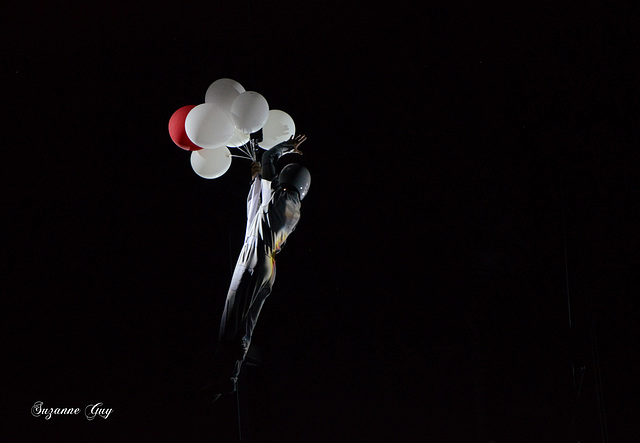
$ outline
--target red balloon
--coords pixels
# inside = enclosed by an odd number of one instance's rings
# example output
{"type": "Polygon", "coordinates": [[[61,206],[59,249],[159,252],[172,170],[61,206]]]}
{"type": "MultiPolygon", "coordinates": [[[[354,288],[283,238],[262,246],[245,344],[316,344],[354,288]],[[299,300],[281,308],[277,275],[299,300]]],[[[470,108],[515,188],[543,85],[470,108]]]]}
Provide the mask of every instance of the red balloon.
{"type": "Polygon", "coordinates": [[[202,148],[194,144],[187,136],[185,128],[185,122],[187,115],[196,105],[188,105],[182,107],[176,111],[174,113],[170,118],[168,127],[171,139],[178,147],[188,151],[194,151],[201,150],[202,148]]]}

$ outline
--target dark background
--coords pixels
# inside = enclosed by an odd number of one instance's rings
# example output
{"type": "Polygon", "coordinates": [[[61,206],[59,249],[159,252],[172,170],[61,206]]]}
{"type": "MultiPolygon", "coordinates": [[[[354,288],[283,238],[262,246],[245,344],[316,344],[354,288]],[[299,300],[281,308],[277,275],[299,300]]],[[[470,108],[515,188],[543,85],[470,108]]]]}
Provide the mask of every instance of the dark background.
{"type": "Polygon", "coordinates": [[[173,145],[166,130],[170,115],[181,106],[202,103],[208,85],[226,76],[267,97],[271,108],[285,110],[309,139],[301,148],[314,179],[299,226],[279,256],[277,282],[258,323],[253,343],[264,363],[243,373],[240,396],[246,441],[626,442],[637,438],[638,384],[638,140],[638,9],[611,9],[602,2],[488,2],[388,2],[373,4],[246,2],[94,4],[81,2],[44,6],[44,2],[11,2],[2,13],[4,94],[3,251],[7,388],[3,413],[11,423],[1,431],[16,440],[46,439],[237,441],[239,424],[235,396],[207,406],[197,393],[206,380],[219,319],[235,259],[242,242],[250,163],[238,159],[221,179],[203,180],[190,169],[189,154],[173,145]],[[48,421],[30,416],[30,407],[39,399],[47,407],[81,407],[98,401],[115,410],[107,420],[57,416],[48,421]]]}

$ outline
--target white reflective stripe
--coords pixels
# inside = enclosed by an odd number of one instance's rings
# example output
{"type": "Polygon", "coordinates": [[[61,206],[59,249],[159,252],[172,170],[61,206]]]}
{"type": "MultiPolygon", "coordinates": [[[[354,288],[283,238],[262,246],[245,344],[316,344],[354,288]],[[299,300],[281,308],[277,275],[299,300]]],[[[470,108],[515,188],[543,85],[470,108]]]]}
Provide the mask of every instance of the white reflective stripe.
{"type": "Polygon", "coordinates": [[[256,243],[257,245],[258,237],[255,235],[247,235],[245,238],[245,245],[249,247],[251,247],[255,246],[256,243]]]}
{"type": "Polygon", "coordinates": [[[242,276],[246,270],[246,266],[238,265],[235,267],[230,286],[230,290],[235,291],[238,289],[242,276]]]}
{"type": "Polygon", "coordinates": [[[250,234],[251,227],[256,216],[260,208],[261,187],[262,187],[260,178],[256,177],[253,182],[249,194],[247,204],[247,224],[245,234],[245,238],[249,236],[250,234]]]}
{"type": "Polygon", "coordinates": [[[263,179],[261,185],[262,185],[261,190],[261,195],[262,198],[261,203],[261,208],[265,213],[266,211],[269,203],[272,197],[271,181],[263,179]]]}
{"type": "Polygon", "coordinates": [[[250,189],[247,201],[247,218],[250,218],[251,214],[255,214],[256,210],[255,206],[259,204],[259,200],[261,187],[260,180],[257,176],[253,182],[250,189]]]}
{"type": "Polygon", "coordinates": [[[232,289],[235,289],[239,283],[241,276],[246,272],[252,275],[258,262],[257,250],[258,240],[255,236],[250,236],[245,242],[240,252],[236,265],[232,279],[232,289]],[[234,284],[235,279],[239,279],[234,284]]]}

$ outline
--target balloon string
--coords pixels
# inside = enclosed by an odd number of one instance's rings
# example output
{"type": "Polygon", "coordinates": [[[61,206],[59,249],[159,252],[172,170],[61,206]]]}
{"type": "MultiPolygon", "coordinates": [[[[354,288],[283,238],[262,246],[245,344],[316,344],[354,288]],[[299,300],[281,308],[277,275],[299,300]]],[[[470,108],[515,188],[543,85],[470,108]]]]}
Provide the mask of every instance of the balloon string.
{"type": "Polygon", "coordinates": [[[232,154],[231,157],[243,158],[246,159],[250,160],[255,161],[255,154],[252,155],[252,152],[249,151],[248,148],[247,144],[239,146],[235,147],[237,149],[245,155],[236,155],[232,154]]]}
{"type": "Polygon", "coordinates": [[[238,149],[244,153],[247,157],[248,158],[253,159],[253,158],[250,153],[246,148],[244,144],[243,146],[238,146],[237,149],[238,149]]]}
{"type": "Polygon", "coordinates": [[[254,155],[254,161],[257,161],[259,149],[259,146],[257,141],[254,141],[254,151],[253,149],[254,155]]]}
{"type": "Polygon", "coordinates": [[[234,147],[237,149],[243,154],[245,155],[243,156],[246,156],[246,152],[239,147],[234,147]]]}
{"type": "Polygon", "coordinates": [[[255,139],[250,139],[250,146],[251,150],[252,158],[255,163],[256,160],[256,144],[255,139]]]}
{"type": "Polygon", "coordinates": [[[250,142],[238,147],[237,148],[247,155],[248,158],[255,162],[256,160],[256,156],[255,151],[254,142],[252,139],[250,142]]]}

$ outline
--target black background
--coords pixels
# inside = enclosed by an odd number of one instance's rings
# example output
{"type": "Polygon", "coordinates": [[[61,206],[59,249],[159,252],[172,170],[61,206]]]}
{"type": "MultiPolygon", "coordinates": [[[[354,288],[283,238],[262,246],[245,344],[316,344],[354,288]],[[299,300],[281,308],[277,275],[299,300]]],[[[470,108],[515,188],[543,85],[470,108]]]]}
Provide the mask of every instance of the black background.
{"type": "Polygon", "coordinates": [[[357,4],[252,2],[45,5],[14,1],[2,15],[5,134],[3,172],[5,308],[7,385],[3,414],[12,419],[3,432],[15,438],[153,440],[237,441],[239,433],[235,397],[207,406],[197,394],[207,378],[220,313],[244,229],[244,203],[249,184],[249,162],[238,159],[221,179],[203,180],[191,171],[189,154],[172,144],[166,127],[178,107],[202,103],[209,83],[226,76],[267,97],[271,108],[285,110],[309,139],[301,148],[314,178],[299,227],[278,259],[278,278],[253,336],[264,363],[247,369],[242,381],[246,441],[336,441],[551,442],[632,441],[638,434],[638,214],[638,9],[613,9],[600,2],[527,2],[456,2],[357,4]],[[48,421],[28,413],[38,399],[47,407],[82,407],[99,401],[115,410],[107,420],[57,416],[48,421]]]}

